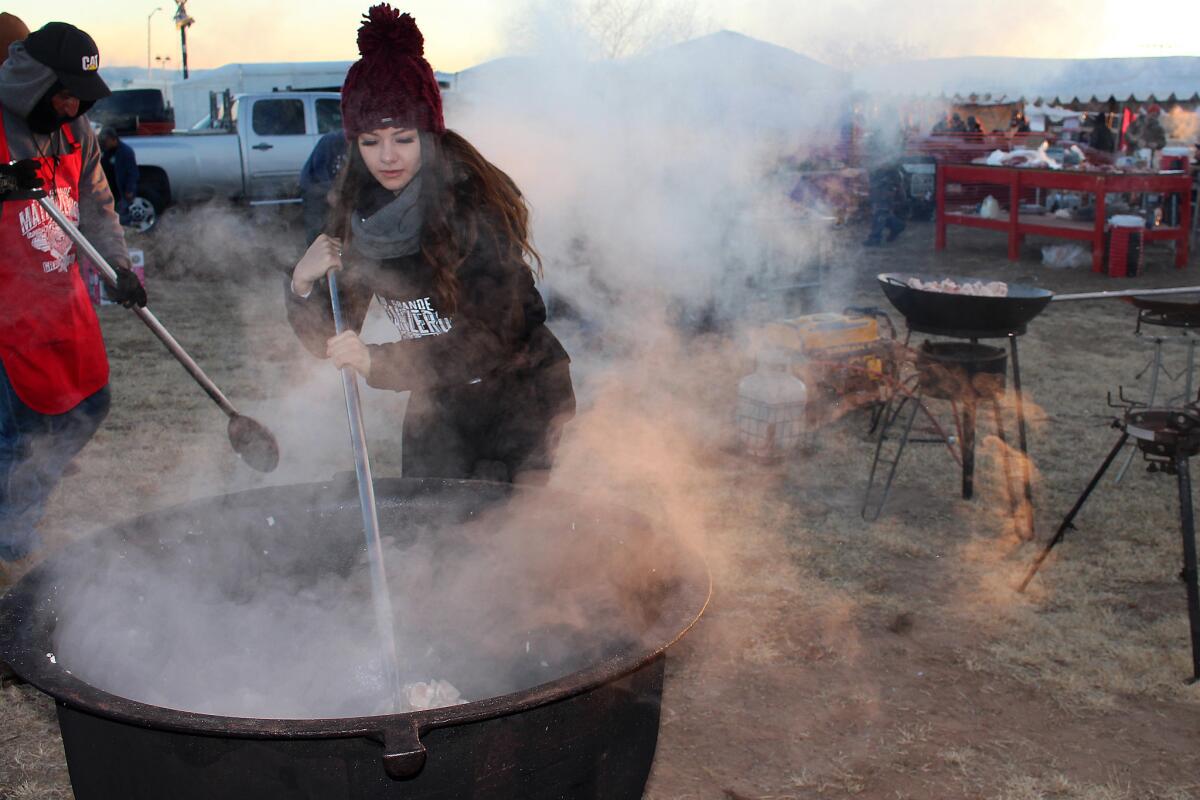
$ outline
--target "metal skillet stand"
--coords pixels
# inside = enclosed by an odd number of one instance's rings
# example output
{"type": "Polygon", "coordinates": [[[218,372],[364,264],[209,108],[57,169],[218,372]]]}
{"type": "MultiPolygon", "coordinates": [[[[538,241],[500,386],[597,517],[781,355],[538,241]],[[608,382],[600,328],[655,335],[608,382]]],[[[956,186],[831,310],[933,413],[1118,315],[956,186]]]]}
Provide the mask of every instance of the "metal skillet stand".
{"type": "Polygon", "coordinates": [[[980,406],[990,406],[995,432],[1001,443],[1001,460],[1011,512],[1015,517],[1019,504],[1012,483],[1011,460],[1002,418],[1000,399],[1004,393],[1008,359],[1004,349],[972,342],[927,341],[910,354],[916,373],[897,384],[879,415],[880,424],[875,453],[862,508],[862,516],[869,521],[877,520],[888,497],[900,460],[910,443],[944,444],[961,470],[962,498],[972,499],[974,492],[976,426],[980,406]],[[949,401],[958,437],[947,435],[927,406],[927,400],[949,401]],[[929,427],[916,430],[914,423],[921,414],[925,415],[929,427]]]}
{"type": "MultiPolygon", "coordinates": [[[[1054,295],[1048,290],[1009,284],[1009,296],[1002,298],[952,294],[914,289],[908,284],[911,277],[934,282],[940,277],[886,273],[878,276],[884,294],[905,318],[908,331],[905,341],[906,346],[913,332],[955,339],[964,339],[975,345],[985,339],[1007,339],[1009,343],[1010,366],[1017,419],[1018,445],[1020,450],[1024,501],[1022,508],[1024,519],[1023,536],[1029,540],[1035,536],[1031,466],[1028,456],[1028,442],[1017,339],[1026,332],[1028,322],[1045,308],[1054,295]]],[[[963,497],[971,498],[973,479],[970,469],[974,454],[965,452],[965,445],[972,442],[963,442],[963,497]]],[[[976,278],[954,277],[960,284],[980,280],[976,278]]],[[[868,499],[873,487],[868,485],[868,499]]],[[[887,500],[885,493],[879,507],[887,500]]],[[[872,484],[876,468],[873,464],[872,484]]]]}
{"type": "Polygon", "coordinates": [[[1186,585],[1193,671],[1189,684],[1200,682],[1200,589],[1198,581],[1194,515],[1189,460],[1200,452],[1200,407],[1195,402],[1177,409],[1149,408],[1130,403],[1123,418],[1114,421],[1113,426],[1122,433],[1076,502],[1061,523],[1055,534],[1035,559],[1017,591],[1024,591],[1052,550],[1064,537],[1082,508],[1126,443],[1131,439],[1155,471],[1176,475],[1183,554],[1183,568],[1181,576],[1186,585]]]}
{"type": "MultiPolygon", "coordinates": [[[[1197,337],[1197,331],[1200,327],[1200,302],[1184,302],[1157,300],[1145,297],[1135,296],[1125,299],[1138,309],[1135,335],[1140,338],[1150,334],[1153,349],[1149,362],[1137,377],[1141,378],[1148,370],[1150,374],[1148,398],[1146,402],[1147,407],[1173,406],[1189,402],[1194,396],[1197,337]],[[1164,360],[1164,346],[1169,338],[1166,331],[1174,331],[1188,343],[1184,367],[1176,375],[1167,369],[1164,360]],[[1167,396],[1163,402],[1159,402],[1160,377],[1174,383],[1183,378],[1185,386],[1181,395],[1167,396]],[[1143,331],[1143,326],[1155,330],[1152,334],[1143,331]]],[[[1131,448],[1114,478],[1114,483],[1120,483],[1137,453],[1137,448],[1131,448]]]]}
{"type": "MultiPolygon", "coordinates": [[[[1005,296],[960,294],[915,287],[948,279],[961,284],[977,283],[982,280],[977,277],[883,273],[877,276],[882,290],[892,304],[905,318],[909,333],[916,332],[977,342],[982,339],[1007,338],[1009,342],[1019,446],[1021,451],[1024,492],[1024,537],[1034,537],[1034,517],[1032,503],[1032,470],[1029,458],[1017,338],[1025,333],[1028,323],[1042,312],[1051,302],[1113,299],[1197,293],[1199,286],[1151,289],[1107,291],[1055,295],[1047,289],[1007,282],[1005,296]]],[[[876,473],[882,459],[878,447],[863,505],[865,519],[871,519],[870,511],[878,513],[886,499],[899,454],[889,463],[891,472],[881,495],[875,488],[876,473]]],[[[970,497],[966,468],[968,460],[964,443],[964,497],[970,497]]]]}

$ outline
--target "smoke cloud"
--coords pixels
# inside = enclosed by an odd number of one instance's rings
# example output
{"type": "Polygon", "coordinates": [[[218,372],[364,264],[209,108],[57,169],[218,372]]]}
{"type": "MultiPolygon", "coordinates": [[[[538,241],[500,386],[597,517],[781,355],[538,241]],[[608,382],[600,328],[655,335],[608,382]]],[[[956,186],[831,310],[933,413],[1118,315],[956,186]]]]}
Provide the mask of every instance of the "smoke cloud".
{"type": "MultiPolygon", "coordinates": [[[[532,206],[535,242],[544,259],[551,324],[569,350],[581,411],[567,429],[551,486],[647,513],[657,528],[703,551],[717,574],[725,574],[731,540],[711,536],[719,488],[730,480],[732,413],[738,379],[752,368],[744,332],[784,313],[789,289],[818,282],[837,255],[827,244],[827,220],[802,213],[791,203],[792,166],[814,142],[827,142],[838,125],[845,76],[808,59],[725,32],[619,61],[578,57],[613,48],[612,19],[565,14],[561,9],[534,17],[535,34],[521,39],[526,55],[492,62],[463,73],[446,97],[447,122],[514,178],[532,206]]],[[[257,527],[208,550],[202,569],[187,561],[201,551],[182,547],[183,562],[140,556],[90,572],[60,626],[56,646],[62,664],[104,687],[171,707],[263,716],[317,716],[371,712],[379,695],[362,562],[342,562],[319,578],[288,565],[314,558],[333,542],[310,534],[314,526],[346,541],[330,552],[354,552],[361,535],[357,509],[350,505],[335,520],[264,512],[253,523],[296,531],[259,550],[257,527]],[[116,607],[93,596],[100,589],[115,591],[116,607]],[[187,668],[208,658],[213,670],[187,668]]],[[[394,509],[382,514],[406,680],[451,680],[468,699],[529,684],[537,670],[500,687],[462,670],[464,660],[503,671],[528,631],[555,631],[541,644],[542,661],[578,669],[566,654],[597,655],[596,644],[639,635],[638,581],[653,554],[625,553],[598,595],[584,580],[587,539],[545,529],[545,510],[533,495],[504,518],[470,524],[458,537],[481,532],[513,545],[501,558],[481,540],[450,557],[411,543],[413,522],[394,509]],[[455,652],[448,642],[473,642],[491,654],[455,652]],[[483,612],[496,606],[512,619],[503,626],[483,612]]],[[[213,205],[162,222],[171,243],[161,255],[183,274],[202,272],[225,291],[240,284],[233,265],[257,261],[265,274],[279,270],[278,292],[239,296],[242,358],[256,367],[244,413],[261,418],[279,438],[284,460],[272,476],[253,476],[243,465],[214,477],[231,460],[222,443],[163,479],[191,485],[193,496],[254,486],[324,480],[351,467],[339,378],[329,363],[303,356],[281,316],[284,276],[302,253],[295,227],[213,205]]],[[[367,431],[378,474],[397,474],[403,394],[366,391],[367,431]]],[[[673,37],[675,28],[653,15],[623,34],[639,48],[673,37]]],[[[742,495],[769,506],[776,477],[763,471],[736,475],[742,495]]],[[[377,311],[363,334],[367,341],[384,341],[388,327],[377,311]]],[[[755,548],[786,550],[775,531],[763,530],[755,548]]],[[[844,288],[828,282],[819,288],[832,306],[844,288]]],[[[740,643],[753,626],[721,633],[740,643]]],[[[422,532],[421,542],[436,542],[449,534],[422,532]]]]}

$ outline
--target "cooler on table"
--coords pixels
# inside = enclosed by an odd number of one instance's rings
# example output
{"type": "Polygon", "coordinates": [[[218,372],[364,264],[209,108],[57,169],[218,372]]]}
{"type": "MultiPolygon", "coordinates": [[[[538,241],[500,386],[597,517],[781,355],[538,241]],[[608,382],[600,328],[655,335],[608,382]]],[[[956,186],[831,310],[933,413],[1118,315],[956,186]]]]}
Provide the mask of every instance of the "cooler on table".
{"type": "Polygon", "coordinates": [[[1189,171],[1191,151],[1189,147],[1172,146],[1163,148],[1160,154],[1159,171],[1189,171]]]}
{"type": "MultiPolygon", "coordinates": [[[[85,281],[89,295],[94,305],[111,305],[115,302],[110,300],[106,291],[107,282],[101,277],[100,272],[86,256],[80,253],[79,259],[81,274],[85,281]]],[[[129,249],[129,254],[132,270],[144,287],[145,277],[144,252],[139,249],[129,249]]]]}
{"type": "Polygon", "coordinates": [[[1115,215],[1109,221],[1108,273],[1109,277],[1134,277],[1141,272],[1145,220],[1140,217],[1132,215],[1115,215]]]}

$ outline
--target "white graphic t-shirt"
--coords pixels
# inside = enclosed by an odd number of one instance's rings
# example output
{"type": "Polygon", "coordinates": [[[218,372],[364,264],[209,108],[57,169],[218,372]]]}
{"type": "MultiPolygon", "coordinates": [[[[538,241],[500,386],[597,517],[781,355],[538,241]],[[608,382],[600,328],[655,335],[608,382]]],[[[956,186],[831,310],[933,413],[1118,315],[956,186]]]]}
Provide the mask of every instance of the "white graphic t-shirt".
{"type": "Polygon", "coordinates": [[[417,339],[449,333],[452,327],[451,319],[441,316],[433,306],[430,297],[407,300],[389,299],[376,295],[389,318],[398,330],[401,341],[417,339]]]}

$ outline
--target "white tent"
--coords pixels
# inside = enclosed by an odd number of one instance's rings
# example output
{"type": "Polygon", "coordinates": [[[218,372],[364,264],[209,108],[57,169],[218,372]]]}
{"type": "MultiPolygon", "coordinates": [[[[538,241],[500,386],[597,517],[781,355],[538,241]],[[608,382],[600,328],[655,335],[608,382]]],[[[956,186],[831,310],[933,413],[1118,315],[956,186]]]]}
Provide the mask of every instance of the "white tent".
{"type": "Polygon", "coordinates": [[[1031,130],[1039,132],[1047,130],[1048,124],[1072,126],[1071,120],[1081,123],[1087,112],[1074,111],[1057,106],[1034,103],[1026,103],[1023,112],[1031,130]]]}
{"type": "Polygon", "coordinates": [[[855,88],[870,92],[925,95],[1005,94],[1011,97],[1058,99],[1065,103],[1077,98],[1081,100],[1154,96],[1162,100],[1173,94],[1180,99],[1191,98],[1200,88],[1200,57],[1123,58],[1119,59],[1048,59],[989,57],[965,57],[909,61],[860,69],[854,76],[855,88]]]}
{"type": "Polygon", "coordinates": [[[222,92],[227,89],[234,93],[340,88],[352,61],[333,62],[261,63],[241,63],[229,64],[191,76],[186,80],[177,80],[172,85],[170,99],[175,108],[176,128],[189,128],[209,113],[210,108],[209,97],[211,92],[222,92]]]}

